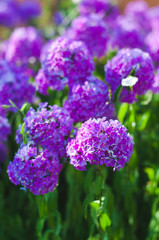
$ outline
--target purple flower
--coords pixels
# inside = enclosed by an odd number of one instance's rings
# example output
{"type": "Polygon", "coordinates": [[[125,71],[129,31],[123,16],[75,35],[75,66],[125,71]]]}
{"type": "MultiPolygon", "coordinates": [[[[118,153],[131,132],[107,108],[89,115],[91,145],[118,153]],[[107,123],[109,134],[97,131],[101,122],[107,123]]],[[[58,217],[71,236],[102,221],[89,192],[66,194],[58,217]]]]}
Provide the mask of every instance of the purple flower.
{"type": "Polygon", "coordinates": [[[112,47],[117,47],[122,48],[126,47],[135,48],[145,48],[144,39],[144,35],[142,31],[141,32],[141,27],[129,16],[119,16],[117,19],[116,23],[113,28],[112,31],[112,38],[110,44],[111,42],[112,47]]]}
{"type": "Polygon", "coordinates": [[[135,101],[136,101],[135,95],[141,95],[145,94],[147,90],[151,89],[154,79],[154,69],[152,60],[149,54],[139,49],[121,49],[117,54],[112,60],[107,62],[105,66],[105,80],[110,86],[113,93],[117,90],[117,88],[121,85],[122,79],[126,78],[133,73],[138,78],[138,82],[129,90],[125,87],[123,89],[120,100],[124,102],[128,102],[131,103],[135,101]]]}
{"type": "Polygon", "coordinates": [[[152,86],[152,89],[151,89],[153,93],[159,93],[159,70],[157,70],[157,73],[156,71],[154,82],[152,86]]]}
{"type": "MultiPolygon", "coordinates": [[[[30,103],[33,101],[33,97],[35,92],[35,89],[33,85],[29,83],[29,77],[24,68],[20,67],[18,68],[11,64],[8,64],[6,61],[2,60],[0,62],[0,105],[10,105],[9,100],[10,99],[20,108],[26,101],[30,103]]],[[[13,109],[8,109],[11,110],[16,111],[16,109],[11,108],[13,109]]]]}
{"type": "Polygon", "coordinates": [[[79,78],[82,78],[91,75],[94,69],[94,64],[93,59],[84,43],[80,41],[69,40],[65,38],[61,37],[54,42],[52,44],[48,51],[48,52],[42,66],[47,80],[49,81],[49,86],[54,89],[59,90],[63,89],[64,87],[67,83],[70,85],[74,84],[79,78]]]}
{"type": "Polygon", "coordinates": [[[5,61],[5,57],[8,46],[8,40],[5,41],[1,42],[0,43],[0,59],[4,59],[5,61]]]}
{"type": "Polygon", "coordinates": [[[154,20],[158,20],[157,21],[159,20],[159,5],[157,5],[157,6],[149,8],[148,15],[150,17],[152,24],[154,20]]]}
{"type": "Polygon", "coordinates": [[[115,4],[114,6],[110,0],[84,0],[79,4],[78,8],[80,15],[88,15],[94,13],[99,14],[103,19],[107,21],[107,24],[110,21],[114,21],[119,14],[119,10],[115,4]]]}
{"type": "MultiPolygon", "coordinates": [[[[32,146],[41,146],[44,148],[50,149],[50,152],[57,152],[58,156],[62,158],[62,157],[66,157],[66,152],[65,148],[69,139],[70,134],[72,129],[73,129],[73,121],[70,117],[69,113],[64,109],[59,107],[56,105],[52,106],[48,106],[48,110],[47,107],[48,103],[41,103],[36,111],[32,108],[31,107],[24,119],[25,129],[25,131],[27,135],[27,142],[31,142],[32,146]]],[[[21,144],[21,137],[19,138],[20,135],[18,134],[17,138],[17,142],[21,144]]],[[[19,133],[20,132],[21,126],[18,132],[19,133]]]]}
{"type": "Polygon", "coordinates": [[[21,19],[22,22],[27,22],[32,19],[36,18],[41,15],[41,3],[39,1],[33,0],[34,1],[29,0],[26,0],[22,1],[19,5],[19,12],[21,19]]]}
{"type": "Polygon", "coordinates": [[[4,142],[8,140],[7,139],[8,135],[12,132],[11,131],[10,123],[9,123],[7,118],[3,116],[0,116],[0,142],[4,142]]]}
{"type": "Polygon", "coordinates": [[[132,21],[136,22],[141,28],[141,32],[142,30],[145,34],[151,31],[151,23],[149,15],[149,8],[148,4],[145,1],[141,0],[137,0],[135,1],[129,2],[126,7],[125,11],[125,15],[131,17],[132,19],[132,21]]]}
{"type": "Polygon", "coordinates": [[[83,41],[87,46],[93,56],[97,57],[101,57],[105,55],[107,48],[107,44],[109,39],[108,28],[106,24],[99,15],[91,14],[93,15],[85,16],[80,16],[73,20],[72,25],[72,29],[73,37],[78,40],[83,41]]]}
{"type": "Polygon", "coordinates": [[[78,131],[77,135],[75,139],[71,140],[67,147],[67,153],[70,158],[70,162],[76,169],[81,170],[86,170],[87,161],[88,163],[96,165],[101,165],[105,164],[107,167],[110,166],[115,170],[115,169],[119,170],[120,168],[124,167],[129,160],[133,151],[133,140],[131,136],[127,133],[127,129],[117,120],[112,120],[106,121],[106,118],[100,118],[96,119],[90,119],[84,123],[78,131]]]}
{"type": "Polygon", "coordinates": [[[146,46],[147,44],[148,51],[150,54],[152,58],[155,63],[155,65],[159,66],[159,29],[157,30],[155,30],[149,33],[146,38],[145,40],[146,46]]]}
{"type": "Polygon", "coordinates": [[[42,195],[49,192],[54,190],[57,185],[58,181],[58,177],[61,170],[62,166],[59,162],[58,157],[55,153],[51,152],[46,149],[39,149],[35,147],[27,146],[22,147],[24,148],[19,149],[17,153],[14,158],[13,162],[10,162],[7,172],[8,172],[9,179],[16,185],[22,185],[25,189],[29,189],[33,194],[38,195],[42,195]]]}
{"type": "Polygon", "coordinates": [[[8,44],[8,48],[6,52],[6,60],[12,62],[13,62],[19,65],[24,63],[28,63],[28,61],[32,58],[36,59],[35,60],[39,59],[42,46],[43,42],[42,38],[38,30],[33,27],[22,27],[14,30],[11,35],[8,44]]]}
{"type": "Polygon", "coordinates": [[[40,59],[41,65],[45,59],[46,56],[49,49],[53,43],[55,41],[51,40],[48,40],[43,46],[41,50],[40,59]]]}
{"type": "Polygon", "coordinates": [[[79,84],[73,85],[73,87],[71,90],[67,100],[66,100],[64,104],[64,108],[69,112],[71,117],[74,121],[75,122],[82,122],[94,117],[96,117],[94,118],[106,116],[107,118],[111,118],[114,114],[114,107],[112,103],[108,103],[109,101],[108,93],[108,89],[107,85],[103,82],[97,79],[93,76],[87,78],[83,84],[79,84]]]}
{"type": "Polygon", "coordinates": [[[35,78],[35,82],[37,89],[40,93],[44,95],[48,95],[48,89],[50,85],[48,80],[45,75],[43,69],[40,69],[38,72],[38,73],[35,78]]]}
{"type": "Polygon", "coordinates": [[[14,27],[15,25],[19,23],[18,8],[18,2],[15,0],[1,0],[0,5],[0,25],[3,25],[7,27],[14,27]]]}

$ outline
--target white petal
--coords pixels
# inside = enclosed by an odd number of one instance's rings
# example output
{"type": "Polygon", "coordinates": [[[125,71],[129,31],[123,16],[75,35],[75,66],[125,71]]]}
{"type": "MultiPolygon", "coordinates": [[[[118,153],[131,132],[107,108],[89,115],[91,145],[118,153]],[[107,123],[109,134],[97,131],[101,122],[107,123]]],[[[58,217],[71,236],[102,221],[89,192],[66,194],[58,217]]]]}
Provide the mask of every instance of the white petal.
{"type": "Polygon", "coordinates": [[[124,86],[133,86],[138,82],[138,78],[137,77],[129,76],[126,78],[122,79],[121,85],[124,86]]]}

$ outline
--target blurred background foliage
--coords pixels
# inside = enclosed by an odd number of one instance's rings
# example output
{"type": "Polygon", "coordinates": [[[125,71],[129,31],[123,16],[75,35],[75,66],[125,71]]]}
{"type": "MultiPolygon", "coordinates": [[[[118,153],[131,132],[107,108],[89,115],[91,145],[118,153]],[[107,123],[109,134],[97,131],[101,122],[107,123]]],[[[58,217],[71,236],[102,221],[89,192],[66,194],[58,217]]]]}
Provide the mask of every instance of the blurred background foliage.
{"type": "MultiPolygon", "coordinates": [[[[118,119],[128,128],[128,132],[134,137],[134,152],[128,164],[124,168],[119,171],[113,172],[111,168],[88,166],[87,172],[81,172],[74,169],[74,167],[66,163],[60,175],[59,184],[56,190],[43,196],[33,196],[31,193],[20,190],[10,182],[6,173],[8,162],[3,165],[0,177],[0,239],[5,240],[66,240],[70,239],[83,240],[158,240],[159,238],[159,113],[159,95],[148,92],[145,96],[140,97],[139,101],[134,104],[121,104],[118,108],[118,119]]],[[[67,21],[67,26],[77,14],[74,3],[70,0],[46,0],[42,2],[44,10],[42,16],[31,24],[44,31],[46,39],[59,34],[63,31],[62,27],[56,28],[53,22],[53,14],[59,9],[64,15],[67,21]]],[[[18,126],[22,119],[20,113],[9,115],[13,135],[9,135],[8,144],[9,154],[8,161],[12,160],[15,153],[18,147],[15,142],[15,133],[18,126]]],[[[65,89],[59,92],[51,91],[48,97],[38,95],[42,102],[47,101],[52,105],[57,104],[61,106],[69,90],[65,89]]],[[[103,63],[96,63],[96,75],[103,77],[103,63]]],[[[4,38],[10,34],[10,30],[1,29],[1,36],[4,38]]]]}

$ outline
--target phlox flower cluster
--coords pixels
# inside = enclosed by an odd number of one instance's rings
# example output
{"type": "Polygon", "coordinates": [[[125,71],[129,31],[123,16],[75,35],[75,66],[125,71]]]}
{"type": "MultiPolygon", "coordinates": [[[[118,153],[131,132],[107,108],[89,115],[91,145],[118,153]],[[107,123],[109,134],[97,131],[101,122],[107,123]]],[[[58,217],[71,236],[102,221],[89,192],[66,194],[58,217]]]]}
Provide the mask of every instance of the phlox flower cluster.
{"type": "Polygon", "coordinates": [[[144,40],[144,35],[141,31],[141,27],[134,21],[132,21],[132,19],[129,15],[127,16],[122,16],[122,15],[118,17],[115,25],[112,31],[112,35],[110,40],[110,44],[112,47],[113,48],[117,47],[120,49],[126,47],[135,48],[139,48],[143,49],[145,45],[144,40]]]}
{"type": "Polygon", "coordinates": [[[72,36],[72,38],[82,41],[86,44],[89,50],[94,57],[98,57],[99,58],[105,55],[109,38],[109,31],[107,25],[103,19],[97,14],[90,14],[92,15],[84,16],[80,16],[74,19],[71,26],[72,36]]]}
{"type": "Polygon", "coordinates": [[[16,0],[1,0],[0,9],[0,25],[3,25],[10,28],[13,27],[18,26],[16,25],[27,23],[32,19],[38,17],[41,13],[41,5],[39,1],[33,0],[34,1],[29,0],[25,0],[21,2],[20,2],[16,0]]]}
{"type": "Polygon", "coordinates": [[[21,28],[16,28],[12,33],[8,41],[7,48],[5,56],[5,59],[10,62],[13,62],[19,65],[26,63],[28,63],[30,59],[33,59],[38,60],[40,57],[41,49],[43,44],[43,40],[41,35],[36,28],[32,27],[19,27],[21,28]]]}
{"type": "Polygon", "coordinates": [[[32,19],[36,18],[41,15],[42,10],[40,1],[36,0],[26,0],[22,1],[19,5],[19,9],[20,21],[26,23],[27,23],[32,19]]]}
{"type": "Polygon", "coordinates": [[[15,185],[21,185],[25,188],[30,190],[33,194],[38,195],[44,194],[54,190],[58,182],[58,176],[61,170],[62,166],[59,162],[58,157],[54,152],[54,154],[46,149],[39,149],[39,150],[35,147],[27,146],[22,147],[24,148],[19,149],[17,153],[14,158],[13,162],[10,162],[9,166],[7,171],[10,179],[15,185]]]}
{"type": "MultiPolygon", "coordinates": [[[[65,148],[67,144],[67,139],[69,136],[73,127],[73,121],[70,117],[69,113],[64,109],[59,107],[56,105],[52,106],[47,107],[47,103],[41,103],[36,111],[32,108],[31,107],[24,119],[25,129],[25,131],[27,135],[27,142],[31,142],[33,147],[34,146],[39,145],[57,152],[60,158],[61,157],[66,157],[65,148]]],[[[21,141],[21,137],[20,139],[17,138],[18,143],[22,142],[21,141]]]]}
{"type": "Polygon", "coordinates": [[[77,135],[75,139],[71,140],[67,147],[67,153],[70,158],[70,162],[76,169],[81,170],[86,170],[87,162],[91,164],[98,165],[103,165],[104,163],[107,167],[110,166],[115,170],[120,170],[119,169],[125,166],[125,163],[127,163],[133,151],[133,140],[131,136],[127,133],[127,129],[117,120],[112,120],[106,121],[106,118],[99,118],[97,119],[90,119],[84,123],[80,129],[78,130],[77,135]]]}
{"type": "Polygon", "coordinates": [[[84,78],[87,76],[91,75],[94,69],[94,64],[93,59],[87,48],[83,42],[71,40],[64,37],[60,37],[53,42],[48,50],[45,58],[42,64],[42,66],[43,72],[41,69],[38,76],[36,80],[38,86],[41,88],[39,81],[43,82],[44,86],[46,86],[46,84],[44,84],[45,80],[48,81],[49,87],[53,88],[51,89],[59,90],[63,89],[66,84],[70,85],[69,86],[73,84],[80,79],[84,78]],[[43,74],[46,76],[42,77],[42,75],[43,74]]]}
{"type": "Polygon", "coordinates": [[[100,117],[107,116],[107,118],[110,118],[114,116],[114,107],[112,103],[109,103],[108,87],[105,83],[99,80],[93,76],[87,78],[85,82],[83,84],[79,84],[73,85],[73,87],[70,91],[69,95],[64,104],[64,108],[70,113],[70,115],[74,121],[75,122],[83,122],[87,120],[92,117],[96,117],[94,118],[100,117]]]}
{"type": "Polygon", "coordinates": [[[134,74],[138,78],[138,82],[130,89],[127,89],[125,86],[121,94],[121,101],[131,103],[137,100],[135,95],[141,95],[145,94],[147,90],[151,89],[154,79],[154,69],[152,60],[149,54],[139,49],[123,49],[119,51],[118,51],[117,55],[109,61],[107,63],[105,66],[105,80],[110,86],[113,93],[114,93],[121,84],[122,79],[126,78],[127,77],[132,74],[134,74]]]}
{"type": "Polygon", "coordinates": [[[141,0],[136,0],[138,1],[132,1],[127,4],[124,14],[127,16],[129,16],[133,23],[134,21],[140,27],[140,31],[146,34],[147,33],[150,31],[151,31],[151,19],[149,13],[149,9],[148,5],[145,1],[141,0]]]}
{"type": "Polygon", "coordinates": [[[17,15],[18,9],[18,5],[16,0],[1,0],[0,9],[0,25],[3,25],[7,27],[12,27],[16,25],[17,23],[18,25],[19,19],[17,15]]]}
{"type": "Polygon", "coordinates": [[[113,5],[111,1],[107,0],[91,0],[93,1],[88,0],[84,0],[80,2],[78,8],[80,15],[88,15],[94,13],[99,14],[109,25],[109,21],[114,21],[119,14],[119,10],[116,5],[113,5]]]}
{"type": "Polygon", "coordinates": [[[145,40],[147,48],[148,48],[148,52],[149,52],[155,64],[155,65],[159,66],[159,28],[156,30],[154,30],[150,32],[147,36],[145,40]]]}
{"type": "Polygon", "coordinates": [[[46,56],[48,51],[52,44],[53,44],[54,40],[49,40],[43,44],[40,55],[40,59],[41,65],[45,59],[46,56]]]}
{"type": "MultiPolygon", "coordinates": [[[[17,68],[15,65],[7,63],[6,61],[2,60],[0,62],[0,105],[10,105],[9,100],[10,98],[20,109],[24,102],[28,102],[31,103],[33,102],[33,98],[35,91],[35,89],[33,85],[29,83],[29,77],[27,71],[26,73],[23,67],[21,67],[17,68]]],[[[8,109],[14,111],[17,109],[13,108],[8,109]]]]}
{"type": "Polygon", "coordinates": [[[31,107],[24,119],[24,124],[18,130],[16,139],[18,144],[20,142],[20,148],[14,158],[13,162],[10,163],[8,169],[8,174],[10,179],[13,183],[17,185],[21,185],[25,188],[30,190],[34,194],[38,195],[47,193],[53,190],[56,186],[58,182],[58,177],[62,167],[60,163],[60,158],[66,158],[66,146],[70,136],[73,125],[73,121],[70,117],[66,110],[55,105],[47,107],[48,103],[41,103],[36,111],[31,107]],[[21,130],[24,125],[24,132],[22,135],[21,130]],[[24,138],[26,140],[23,142],[24,138]]]}

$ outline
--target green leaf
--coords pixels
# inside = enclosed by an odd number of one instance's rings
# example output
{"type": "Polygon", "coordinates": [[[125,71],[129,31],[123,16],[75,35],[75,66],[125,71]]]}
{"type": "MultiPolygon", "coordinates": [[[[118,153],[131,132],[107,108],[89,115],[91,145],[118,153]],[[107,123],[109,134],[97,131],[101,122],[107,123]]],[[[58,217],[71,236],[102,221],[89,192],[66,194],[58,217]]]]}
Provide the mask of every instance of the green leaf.
{"type": "Polygon", "coordinates": [[[10,104],[15,108],[19,110],[19,108],[15,105],[13,101],[9,99],[10,104]]]}
{"type": "Polygon", "coordinates": [[[151,181],[154,179],[155,175],[154,169],[152,168],[148,168],[148,167],[144,169],[145,173],[147,173],[148,177],[151,181]]]}
{"type": "Polygon", "coordinates": [[[21,128],[20,133],[22,135],[24,144],[27,144],[27,133],[25,131],[25,123],[23,123],[21,128]]]}
{"type": "Polygon", "coordinates": [[[84,201],[83,207],[84,211],[85,217],[87,217],[87,210],[88,206],[93,200],[95,196],[95,193],[94,192],[90,192],[92,193],[88,194],[84,201]]]}
{"type": "Polygon", "coordinates": [[[24,103],[20,110],[21,112],[25,112],[24,111],[28,105],[29,106],[31,105],[27,103],[24,103]]]}
{"type": "Polygon", "coordinates": [[[114,103],[118,102],[120,95],[123,87],[124,86],[120,85],[115,92],[113,100],[114,103]]]}
{"type": "Polygon", "coordinates": [[[152,112],[148,111],[144,114],[143,114],[138,125],[139,125],[138,128],[140,131],[144,130],[150,117],[150,113],[152,112]]]}
{"type": "Polygon", "coordinates": [[[23,123],[20,131],[20,132],[22,136],[25,132],[25,123],[23,123]]]}
{"type": "Polygon", "coordinates": [[[125,103],[121,104],[118,114],[118,118],[121,123],[125,122],[124,121],[124,119],[128,110],[128,103],[125,103]]]}
{"type": "Polygon", "coordinates": [[[114,57],[115,57],[117,53],[117,49],[116,49],[112,50],[112,51],[107,53],[106,59],[107,61],[110,60],[114,57]]]}
{"type": "Polygon", "coordinates": [[[37,234],[39,238],[42,236],[42,232],[46,218],[40,218],[37,223],[36,228],[37,234]]]}
{"type": "Polygon", "coordinates": [[[101,228],[105,231],[107,227],[111,226],[111,221],[109,217],[106,213],[102,213],[100,217],[100,224],[101,228]]]}
{"type": "Polygon", "coordinates": [[[90,203],[91,207],[95,209],[97,212],[99,210],[100,206],[100,201],[98,200],[96,200],[90,203]]]}
{"type": "Polygon", "coordinates": [[[3,108],[7,109],[11,107],[10,105],[2,105],[3,108]]]}
{"type": "Polygon", "coordinates": [[[100,236],[98,235],[94,236],[92,236],[87,239],[89,240],[99,240],[100,238],[100,236]]]}
{"type": "Polygon", "coordinates": [[[135,69],[132,69],[129,75],[130,76],[135,76],[136,74],[136,73],[135,69]]]}

